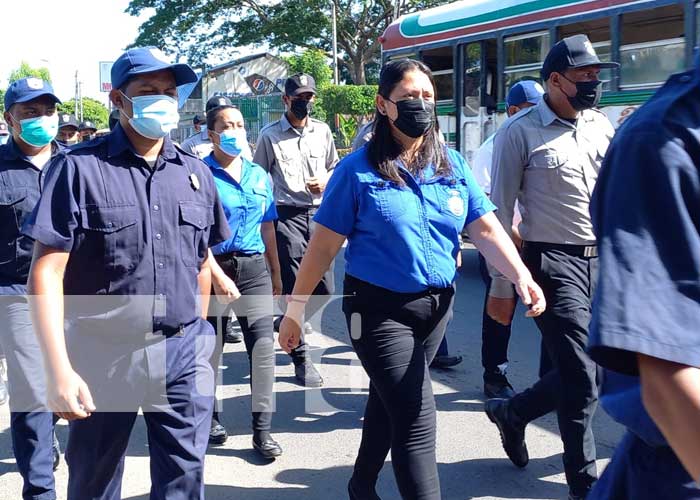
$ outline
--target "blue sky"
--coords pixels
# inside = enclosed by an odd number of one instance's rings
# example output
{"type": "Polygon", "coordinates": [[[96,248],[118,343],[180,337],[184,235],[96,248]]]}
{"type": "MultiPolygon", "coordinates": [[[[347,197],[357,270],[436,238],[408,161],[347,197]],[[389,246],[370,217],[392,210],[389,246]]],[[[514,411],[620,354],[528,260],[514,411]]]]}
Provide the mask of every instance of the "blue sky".
{"type": "Polygon", "coordinates": [[[106,104],[107,94],[99,91],[99,61],[114,61],[135,38],[138,32],[138,26],[149,17],[134,18],[124,12],[129,0],[21,0],[16,2],[1,2],[3,43],[0,47],[0,87],[6,88],[8,74],[24,60],[33,66],[45,66],[50,70],[55,91],[60,99],[67,100],[74,96],[76,69],[83,84],[83,95],[97,98],[106,104]]]}

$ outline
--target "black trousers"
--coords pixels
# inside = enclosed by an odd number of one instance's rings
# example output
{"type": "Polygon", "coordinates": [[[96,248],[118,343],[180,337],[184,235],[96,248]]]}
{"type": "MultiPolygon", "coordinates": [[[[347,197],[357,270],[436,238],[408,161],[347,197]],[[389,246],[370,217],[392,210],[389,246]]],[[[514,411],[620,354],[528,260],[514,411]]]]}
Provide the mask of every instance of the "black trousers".
{"type": "MultiPolygon", "coordinates": [[[[309,208],[286,206],[281,205],[277,207],[278,219],[275,223],[278,254],[281,270],[281,276],[284,294],[288,295],[292,293],[299,268],[315,228],[313,217],[316,211],[314,207],[309,208]]],[[[332,263],[330,267],[312,293],[317,296],[309,300],[306,309],[306,317],[310,318],[324,306],[335,291],[334,278],[334,266],[332,263]]],[[[297,354],[305,353],[307,349],[302,337],[300,345],[293,352],[297,354]]]]}
{"type": "Polygon", "coordinates": [[[365,412],[361,443],[353,473],[354,482],[360,494],[370,498],[387,454],[391,450],[393,468],[402,499],[440,500],[440,489],[435,452],[436,430],[435,404],[428,367],[436,353],[452,314],[452,306],[455,292],[453,287],[416,294],[395,293],[349,276],[345,276],[343,308],[354,349],[370,379],[369,396],[365,412]]]}
{"type": "MultiPolygon", "coordinates": [[[[230,253],[215,257],[223,271],[235,282],[241,294],[241,298],[230,305],[234,310],[241,326],[250,367],[252,404],[252,431],[267,431],[271,429],[273,405],[273,387],[275,375],[275,355],[274,351],[272,287],[264,256],[260,254],[250,256],[234,257],[230,253]]],[[[215,353],[212,362],[216,376],[225,331],[230,317],[227,309],[223,313],[207,318],[213,325],[221,341],[219,350],[215,353]]]]}
{"type": "Polygon", "coordinates": [[[597,366],[587,354],[588,328],[591,316],[591,301],[597,281],[598,269],[598,257],[584,257],[572,255],[561,250],[539,248],[526,245],[523,254],[523,260],[530,270],[535,280],[543,289],[547,303],[547,309],[536,321],[553,366],[535,385],[514,397],[511,401],[516,414],[528,423],[556,409],[560,432],[564,447],[563,462],[568,485],[574,494],[585,496],[597,479],[595,442],[592,430],[592,419],[598,403],[597,366]]]}

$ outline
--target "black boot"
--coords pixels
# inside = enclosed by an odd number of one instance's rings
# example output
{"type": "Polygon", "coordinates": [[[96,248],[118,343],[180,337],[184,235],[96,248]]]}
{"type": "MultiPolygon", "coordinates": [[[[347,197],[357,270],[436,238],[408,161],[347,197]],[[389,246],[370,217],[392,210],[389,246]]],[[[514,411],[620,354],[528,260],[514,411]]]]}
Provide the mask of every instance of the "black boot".
{"type": "Polygon", "coordinates": [[[510,407],[510,400],[504,399],[489,399],[485,404],[485,410],[488,417],[491,421],[497,425],[500,434],[503,447],[508,457],[518,467],[523,468],[529,463],[529,456],[525,440],[525,431],[526,423],[521,420],[513,411],[510,407]]]}
{"type": "Polygon", "coordinates": [[[300,351],[292,350],[291,355],[295,368],[295,376],[299,383],[306,387],[321,387],[323,384],[323,380],[310,358],[308,352],[304,351],[300,351]]]}
{"type": "Polygon", "coordinates": [[[509,382],[505,374],[500,372],[496,373],[484,372],[484,394],[488,399],[497,398],[507,399],[512,397],[516,394],[512,386],[509,382]]]}

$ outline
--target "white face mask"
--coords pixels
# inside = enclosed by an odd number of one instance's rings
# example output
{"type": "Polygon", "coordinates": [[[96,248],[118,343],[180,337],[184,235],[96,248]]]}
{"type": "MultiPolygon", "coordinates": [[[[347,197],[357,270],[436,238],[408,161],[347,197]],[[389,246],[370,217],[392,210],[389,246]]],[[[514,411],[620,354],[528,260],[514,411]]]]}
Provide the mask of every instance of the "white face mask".
{"type": "Polygon", "coordinates": [[[132,99],[122,93],[123,96],[132,103],[132,115],[129,119],[129,123],[136,132],[146,138],[156,140],[163,137],[173,130],[177,128],[179,122],[178,103],[176,99],[165,95],[155,95],[137,96],[132,99]]]}

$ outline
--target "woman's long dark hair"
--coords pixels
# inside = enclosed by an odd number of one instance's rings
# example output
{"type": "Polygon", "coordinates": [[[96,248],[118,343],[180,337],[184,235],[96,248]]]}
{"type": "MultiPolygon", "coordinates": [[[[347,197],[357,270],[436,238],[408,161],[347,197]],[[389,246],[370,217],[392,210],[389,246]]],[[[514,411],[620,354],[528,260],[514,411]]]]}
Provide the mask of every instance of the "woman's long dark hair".
{"type": "MultiPolygon", "coordinates": [[[[405,183],[401,176],[397,160],[404,151],[402,144],[393,137],[389,117],[376,110],[374,119],[373,134],[367,146],[368,153],[371,163],[380,175],[384,178],[402,185],[405,183]]],[[[433,164],[435,169],[435,175],[449,176],[453,173],[447,157],[446,147],[441,139],[441,134],[436,117],[434,123],[426,133],[416,159],[416,163],[410,166],[414,175],[419,175],[426,166],[433,164]]],[[[434,89],[435,82],[431,71],[425,64],[419,61],[408,59],[402,59],[387,63],[381,70],[379,82],[378,94],[387,99],[395,88],[404,78],[406,74],[412,71],[419,71],[427,75],[434,89]]]]}

